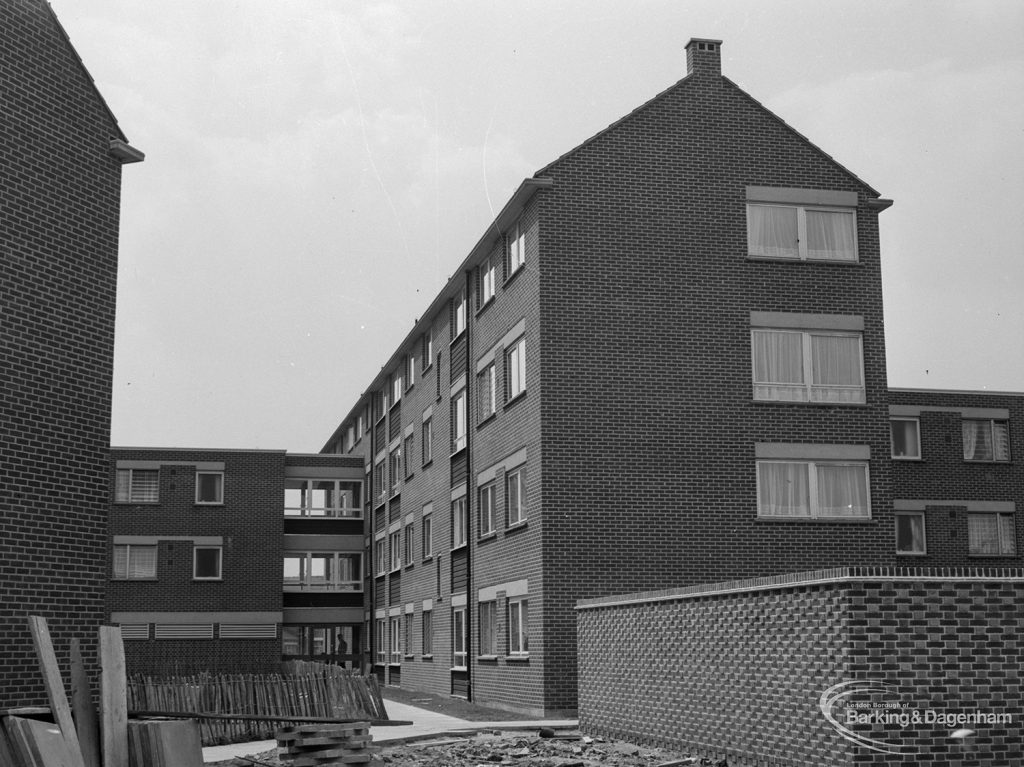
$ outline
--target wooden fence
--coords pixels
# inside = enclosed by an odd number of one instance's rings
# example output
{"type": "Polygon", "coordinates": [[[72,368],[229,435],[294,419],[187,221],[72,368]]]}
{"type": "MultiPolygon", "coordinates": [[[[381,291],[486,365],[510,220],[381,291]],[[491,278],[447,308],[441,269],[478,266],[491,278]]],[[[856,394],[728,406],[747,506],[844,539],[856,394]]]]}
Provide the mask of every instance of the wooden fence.
{"type": "MultiPolygon", "coordinates": [[[[191,713],[345,719],[383,720],[388,718],[376,676],[364,676],[334,665],[296,661],[282,665],[283,674],[238,675],[205,673],[192,676],[155,677],[136,675],[128,679],[128,707],[130,711],[153,711],[191,713]]],[[[273,738],[278,725],[272,721],[200,719],[203,746],[273,738]]]]}

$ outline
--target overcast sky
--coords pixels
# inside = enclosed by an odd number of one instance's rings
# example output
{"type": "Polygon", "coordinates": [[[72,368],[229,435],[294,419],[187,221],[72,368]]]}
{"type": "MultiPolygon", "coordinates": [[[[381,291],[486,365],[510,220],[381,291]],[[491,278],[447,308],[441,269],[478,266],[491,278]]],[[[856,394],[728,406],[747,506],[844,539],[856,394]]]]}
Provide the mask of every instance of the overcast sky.
{"type": "Polygon", "coordinates": [[[133,146],[147,153],[145,163],[124,167],[112,442],[116,445],[269,448],[317,452],[522,179],[686,75],[684,45],[691,36],[723,39],[723,73],[895,204],[881,218],[889,381],[895,387],[1024,390],[1024,2],[930,1],[640,2],[350,2],[323,0],[51,0],[54,9],[133,146]]]}

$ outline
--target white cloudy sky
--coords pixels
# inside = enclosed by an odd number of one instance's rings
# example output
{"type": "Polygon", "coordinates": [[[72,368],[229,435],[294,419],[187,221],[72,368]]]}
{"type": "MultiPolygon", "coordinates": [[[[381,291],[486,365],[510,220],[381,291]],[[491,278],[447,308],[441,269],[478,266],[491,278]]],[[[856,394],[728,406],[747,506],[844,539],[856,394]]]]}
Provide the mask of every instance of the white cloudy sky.
{"type": "Polygon", "coordinates": [[[52,0],[53,7],[133,145],[147,153],[145,163],[124,168],[113,433],[117,445],[246,447],[317,451],[521,180],[685,75],[684,45],[690,37],[723,38],[723,73],[895,203],[881,218],[890,385],[1024,391],[1024,4],[1017,0],[837,1],[604,0],[382,3],[315,0],[52,0]]]}

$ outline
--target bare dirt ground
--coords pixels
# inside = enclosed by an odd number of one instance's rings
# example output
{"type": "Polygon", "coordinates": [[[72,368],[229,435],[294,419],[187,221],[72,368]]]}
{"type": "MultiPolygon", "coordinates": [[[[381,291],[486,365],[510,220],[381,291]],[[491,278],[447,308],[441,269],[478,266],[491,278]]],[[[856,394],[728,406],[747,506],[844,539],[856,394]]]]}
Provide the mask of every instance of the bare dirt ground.
{"type": "MultiPolygon", "coordinates": [[[[407,744],[383,745],[371,764],[389,767],[531,767],[720,767],[728,767],[725,761],[708,760],[655,748],[647,748],[619,741],[587,737],[575,731],[557,731],[553,737],[541,737],[540,730],[500,732],[496,730],[456,736],[443,736],[407,744]]],[[[394,700],[458,718],[476,722],[521,721],[535,718],[475,704],[455,698],[385,687],[382,692],[385,701],[394,700]]],[[[206,767],[278,767],[287,763],[279,759],[275,749],[248,759],[239,758],[217,763],[206,767]]]]}
{"type": "MultiPolygon", "coordinates": [[[[536,732],[511,732],[490,731],[464,736],[439,737],[431,740],[382,747],[368,767],[375,764],[387,767],[496,767],[500,765],[523,767],[670,767],[727,767],[726,763],[692,757],[659,749],[646,748],[618,741],[590,738],[574,733],[560,733],[554,737],[543,738],[536,732]]],[[[269,765],[275,766],[287,764],[278,759],[275,750],[252,757],[252,761],[241,758],[218,763],[216,767],[247,767],[269,765]]]]}

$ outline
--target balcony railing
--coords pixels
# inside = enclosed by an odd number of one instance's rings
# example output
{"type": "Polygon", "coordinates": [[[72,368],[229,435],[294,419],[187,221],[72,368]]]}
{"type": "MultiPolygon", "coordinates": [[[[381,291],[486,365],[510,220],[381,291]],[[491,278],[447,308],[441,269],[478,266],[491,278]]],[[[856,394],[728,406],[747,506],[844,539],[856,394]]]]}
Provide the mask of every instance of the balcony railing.
{"type": "Polygon", "coordinates": [[[286,506],[284,510],[284,515],[288,517],[321,518],[344,518],[355,519],[362,518],[363,512],[362,508],[358,507],[306,507],[300,506],[296,507],[286,506]]]}
{"type": "Polygon", "coordinates": [[[358,592],[363,590],[362,581],[329,581],[321,579],[304,580],[285,578],[283,586],[285,592],[358,592]]]}

